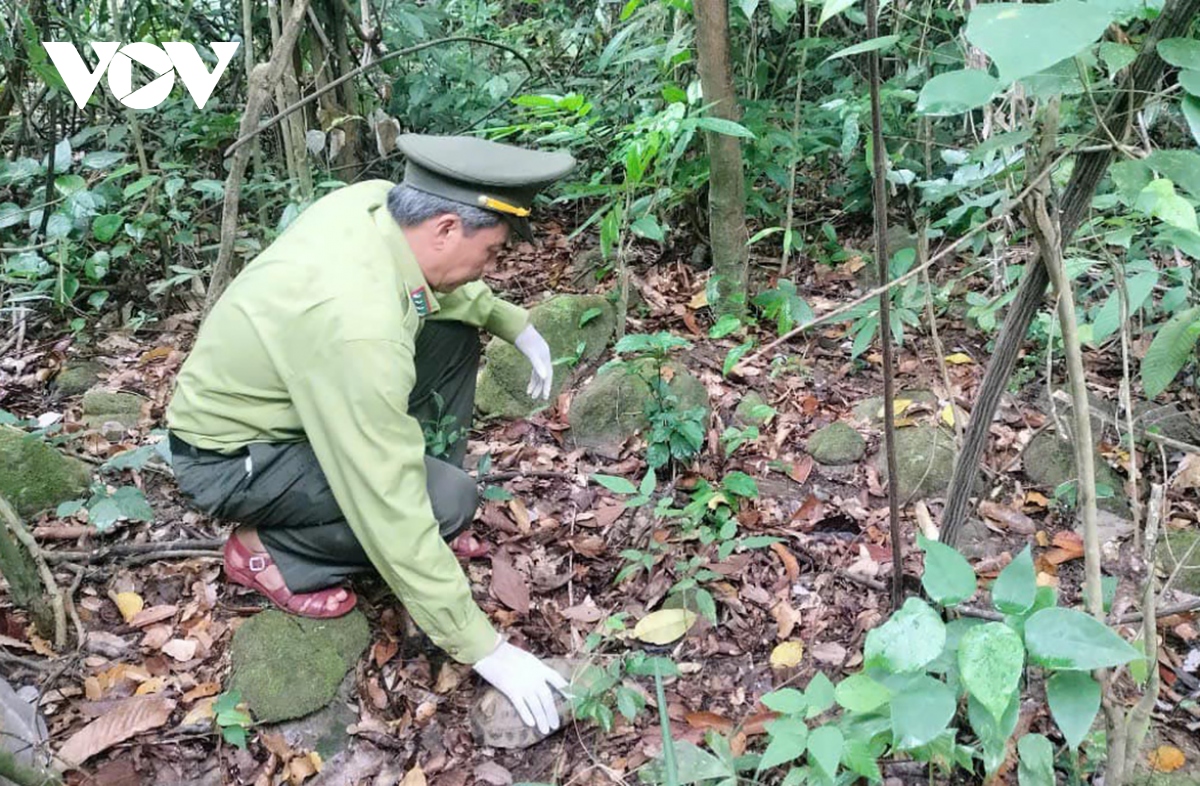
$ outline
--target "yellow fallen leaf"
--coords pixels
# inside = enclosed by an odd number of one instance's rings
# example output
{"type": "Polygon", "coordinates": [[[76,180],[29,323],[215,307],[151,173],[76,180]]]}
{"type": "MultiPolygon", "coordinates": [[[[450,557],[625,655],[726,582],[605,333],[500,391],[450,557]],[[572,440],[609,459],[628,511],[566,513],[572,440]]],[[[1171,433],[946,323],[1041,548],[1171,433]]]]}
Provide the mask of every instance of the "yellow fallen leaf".
{"type": "Polygon", "coordinates": [[[1044,508],[1049,507],[1049,499],[1044,495],[1035,491],[1030,491],[1026,493],[1025,499],[1025,503],[1029,505],[1033,505],[1044,508]]]}
{"type": "Polygon", "coordinates": [[[954,409],[952,404],[948,404],[941,410],[941,420],[949,426],[953,427],[955,423],[955,416],[954,409]]]}
{"type": "Polygon", "coordinates": [[[722,493],[718,492],[710,498],[707,504],[709,510],[715,510],[720,504],[728,504],[728,500],[722,493]]]}
{"type": "Polygon", "coordinates": [[[696,621],[697,617],[696,613],[683,609],[663,609],[651,613],[639,621],[635,627],[633,633],[635,637],[644,642],[652,644],[665,645],[683,637],[696,621]]]}
{"type": "Polygon", "coordinates": [[[894,420],[894,424],[896,428],[901,428],[910,427],[916,425],[917,421],[912,418],[904,417],[896,417],[894,420]]]}
{"type": "Polygon", "coordinates": [[[309,751],[308,757],[318,773],[323,769],[323,761],[320,755],[317,751],[309,751]]]}
{"type": "Polygon", "coordinates": [[[135,691],[135,695],[146,695],[160,692],[165,686],[165,678],[161,677],[152,677],[139,685],[135,691]]]}
{"type": "MultiPolygon", "coordinates": [[[[914,400],[898,398],[893,400],[893,416],[898,419],[900,415],[904,413],[913,403],[914,400]]],[[[884,405],[881,402],[877,417],[881,419],[885,417],[884,405]]]]}
{"type": "Polygon", "coordinates": [[[793,668],[799,665],[802,659],[804,651],[803,643],[797,641],[787,641],[776,646],[770,656],[770,665],[775,668],[793,668]]]}
{"type": "Polygon", "coordinates": [[[115,595],[114,600],[126,623],[129,623],[139,612],[143,610],[145,604],[143,599],[137,592],[120,592],[115,595]]]}
{"type": "Polygon", "coordinates": [[[1046,532],[1039,530],[1035,535],[1035,539],[1039,547],[1046,548],[1050,546],[1050,539],[1046,532]]]}
{"type": "Polygon", "coordinates": [[[690,309],[695,310],[708,306],[707,293],[706,289],[703,289],[695,295],[694,295],[688,305],[690,309]]]}
{"type": "Polygon", "coordinates": [[[426,786],[427,781],[424,773],[419,764],[418,764],[408,771],[400,782],[399,786],[426,786]]]}
{"type": "Polygon", "coordinates": [[[1185,762],[1185,755],[1181,750],[1173,746],[1165,745],[1157,748],[1149,754],[1149,764],[1154,771],[1167,773],[1176,771],[1182,767],[1185,762]]]}
{"type": "Polygon", "coordinates": [[[974,362],[972,358],[964,353],[961,352],[952,354],[946,357],[946,362],[955,365],[970,364],[974,362]]]}

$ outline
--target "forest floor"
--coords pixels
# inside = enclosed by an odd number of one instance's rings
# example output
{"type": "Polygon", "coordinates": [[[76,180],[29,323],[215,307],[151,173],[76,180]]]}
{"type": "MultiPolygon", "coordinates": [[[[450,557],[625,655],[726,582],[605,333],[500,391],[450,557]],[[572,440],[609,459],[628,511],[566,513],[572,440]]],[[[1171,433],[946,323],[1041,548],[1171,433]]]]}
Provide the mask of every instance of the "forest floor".
{"type": "MultiPolygon", "coordinates": [[[[805,451],[807,437],[823,425],[847,418],[853,406],[883,391],[876,350],[851,363],[845,324],[828,325],[786,344],[786,363],[755,362],[743,375],[722,376],[724,356],[739,340],[707,338],[712,317],[697,299],[707,275],[677,262],[637,266],[635,281],[649,310],[627,324],[627,332],[672,331],[695,344],[678,358],[706,385],[713,407],[706,451],[693,467],[671,479],[678,493],[738,469],[757,479],[760,497],[738,516],[742,534],[778,535],[782,542],[715,562],[714,549],[684,540],[588,479],[597,472],[641,481],[646,466],[636,439],[612,460],[571,448],[566,426],[571,389],[529,420],[491,423],[472,433],[471,464],[486,454],[512,500],[483,502],[473,532],[492,547],[492,556],[468,562],[466,570],[481,606],[515,642],[542,656],[606,658],[643,645],[630,636],[612,635],[592,654],[583,656],[583,642],[611,615],[625,612],[630,625],[661,604],[685,559],[694,555],[723,578],[708,585],[718,600],[719,625],[700,619],[684,639],[664,649],[684,673],[666,684],[667,713],[674,738],[701,742],[708,729],[729,735],[735,751],[761,746],[766,713],[758,697],[786,684],[803,685],[818,671],[838,676],[860,666],[864,635],[888,615],[892,566],[884,483],[870,458],[836,469],[815,464],[805,451]],[[719,440],[737,404],[752,389],[778,411],[758,437],[727,458],[719,440]],[[655,569],[615,585],[626,548],[645,548],[651,538],[670,547],[655,569]],[[803,655],[794,667],[770,664],[777,644],[800,641],[803,655]],[[529,599],[491,581],[496,559],[525,586],[529,599]]],[[[45,514],[29,523],[45,553],[75,551],[55,561],[59,583],[70,587],[87,643],[58,653],[32,632],[27,616],[0,600],[0,639],[11,684],[36,686],[55,746],[133,696],[161,698],[162,721],[97,753],[67,780],[112,786],[139,783],[363,783],[448,786],[529,781],[568,784],[628,782],[663,749],[652,681],[634,684],[649,706],[630,723],[617,712],[611,733],[580,722],[524,751],[482,747],[473,739],[469,714],[485,684],[407,631],[400,605],[376,579],[359,583],[360,607],[370,622],[372,644],[353,670],[351,748],[334,769],[271,733],[252,734],[245,750],[223,742],[211,725],[211,701],[226,686],[232,632],[268,604],[264,598],[224,581],[216,547],[232,526],[187,509],[167,469],[151,466],[106,479],[141,486],[155,510],[153,523],[121,522],[101,535],[82,520],[45,514]],[[148,549],[114,559],[105,548],[175,542],[196,543],[200,556],[163,557],[148,549]],[[115,603],[116,593],[136,593],[153,615],[127,621],[115,603]]],[[[175,375],[193,339],[199,315],[186,309],[136,331],[99,329],[87,348],[65,335],[31,329],[0,378],[0,407],[22,417],[60,420],[73,436],[68,448],[96,463],[156,438],[175,375]],[[149,400],[138,427],[113,440],[82,425],[79,400],[58,395],[51,381],[59,366],[88,354],[107,367],[103,387],[140,393],[149,400]]],[[[1033,543],[1041,581],[1057,584],[1066,602],[1077,597],[1083,562],[1069,512],[1054,504],[1053,489],[1029,487],[1022,474],[1021,450],[1048,420],[1033,402],[1044,372],[1018,394],[1005,396],[984,461],[994,488],[988,552],[974,563],[980,579],[993,578],[1028,541],[1033,543]]],[[[910,330],[897,355],[897,391],[934,390],[939,403],[914,402],[902,413],[904,424],[937,423],[947,402],[968,413],[987,361],[986,335],[952,317],[940,323],[944,352],[967,358],[945,366],[949,391],[931,340],[910,330]]],[[[1160,669],[1169,690],[1156,711],[1155,740],[1182,748],[1190,765],[1198,761],[1196,704],[1184,701],[1199,647],[1195,617],[1164,618],[1160,669]]],[[[578,291],[569,270],[581,251],[551,224],[541,251],[518,245],[486,279],[514,303],[535,303],[544,292],[578,291]]],[[[818,315],[864,292],[859,258],[807,270],[799,288],[818,315]]],[[[921,555],[914,545],[918,505],[904,512],[907,590],[918,593],[921,555]]],[[[1121,366],[1098,352],[1087,357],[1094,390],[1116,392],[1121,366]]],[[[1193,526],[1199,517],[1194,488],[1170,492],[1174,523],[1193,526]]],[[[883,449],[879,423],[864,422],[869,458],[883,449]]],[[[929,782],[901,764],[884,772],[904,782],[929,782]]],[[[1027,729],[1050,730],[1048,717],[1023,717],[1027,729]]],[[[1104,454],[1118,465],[1129,457],[1110,444],[1104,454]]],[[[1003,770],[1002,782],[1016,783],[1015,757],[1003,770]]],[[[937,522],[941,500],[930,498],[923,506],[937,522]]],[[[1142,470],[1163,477],[1164,469],[1155,457],[1142,470]]]]}

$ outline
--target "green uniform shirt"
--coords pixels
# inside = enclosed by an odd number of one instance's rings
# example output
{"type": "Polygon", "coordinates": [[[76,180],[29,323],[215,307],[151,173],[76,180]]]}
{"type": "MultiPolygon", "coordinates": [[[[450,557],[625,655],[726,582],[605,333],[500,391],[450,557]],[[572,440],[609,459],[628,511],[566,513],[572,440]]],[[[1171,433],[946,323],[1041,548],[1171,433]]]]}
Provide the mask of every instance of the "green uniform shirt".
{"type": "Polygon", "coordinates": [[[389,181],[377,180],[344,187],[315,202],[235,278],[203,324],[191,353],[181,369],[167,414],[168,427],[185,441],[203,449],[230,452],[250,443],[309,440],[340,508],[369,558],[424,632],[459,663],[474,663],[492,651],[497,633],[472,596],[465,575],[447,543],[440,536],[427,493],[422,427],[406,410],[415,379],[414,346],[423,318],[455,320],[479,327],[511,343],[529,321],[526,310],[498,299],[483,282],[473,282],[434,297],[400,228],[386,208],[389,181]]]}

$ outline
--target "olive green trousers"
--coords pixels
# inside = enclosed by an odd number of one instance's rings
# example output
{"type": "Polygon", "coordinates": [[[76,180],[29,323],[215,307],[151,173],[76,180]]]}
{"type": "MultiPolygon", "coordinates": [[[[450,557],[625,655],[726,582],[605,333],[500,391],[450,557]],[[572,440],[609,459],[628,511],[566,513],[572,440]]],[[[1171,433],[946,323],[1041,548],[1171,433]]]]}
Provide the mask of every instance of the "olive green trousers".
{"type": "MultiPolygon", "coordinates": [[[[371,564],[337,504],[313,450],[308,442],[252,443],[234,456],[198,449],[171,434],[172,464],[178,487],[192,505],[211,516],[254,526],[291,592],[310,592],[341,583],[350,575],[371,569],[371,564]]],[[[474,407],[475,385],[481,351],[479,330],[459,322],[426,321],[418,335],[415,348],[416,381],[409,400],[409,412],[429,431],[441,433],[436,441],[446,451],[442,457],[429,456],[430,439],[426,440],[425,464],[428,492],[441,535],[448,540],[472,522],[477,504],[476,481],[462,469],[474,407]]]]}

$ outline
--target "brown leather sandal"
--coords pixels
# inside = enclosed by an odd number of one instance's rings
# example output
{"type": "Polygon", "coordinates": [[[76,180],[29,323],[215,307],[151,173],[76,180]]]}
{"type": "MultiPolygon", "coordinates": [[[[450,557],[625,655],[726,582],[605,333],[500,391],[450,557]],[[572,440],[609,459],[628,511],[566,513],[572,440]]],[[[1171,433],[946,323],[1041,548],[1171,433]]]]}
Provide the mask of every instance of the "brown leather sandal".
{"type": "Polygon", "coordinates": [[[344,615],[353,609],[357,600],[355,593],[346,588],[347,597],[332,609],[328,608],[327,601],[341,588],[333,587],[309,593],[293,593],[284,586],[270,591],[256,575],[275,564],[267,552],[253,553],[232,534],[224,547],[225,575],[233,582],[257,591],[267,597],[284,611],[301,616],[313,618],[336,618],[344,615]],[[230,560],[232,555],[245,567],[234,566],[230,560]]]}

